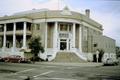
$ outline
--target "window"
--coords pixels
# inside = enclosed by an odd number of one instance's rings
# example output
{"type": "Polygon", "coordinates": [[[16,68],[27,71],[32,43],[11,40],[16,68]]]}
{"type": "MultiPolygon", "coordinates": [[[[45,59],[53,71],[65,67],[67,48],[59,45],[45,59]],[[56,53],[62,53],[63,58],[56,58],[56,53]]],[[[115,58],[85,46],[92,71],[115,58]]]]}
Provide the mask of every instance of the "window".
{"type": "Polygon", "coordinates": [[[40,24],[36,24],[36,29],[39,30],[40,30],[40,24]]]}
{"type": "Polygon", "coordinates": [[[96,44],[95,42],[94,47],[97,47],[97,43],[96,44]]]}
{"type": "Polygon", "coordinates": [[[87,28],[84,28],[83,31],[83,37],[84,41],[87,41],[87,28]]]}
{"type": "Polygon", "coordinates": [[[31,28],[31,23],[27,23],[27,30],[29,30],[30,32],[31,28]]]}
{"type": "Polygon", "coordinates": [[[69,23],[69,31],[73,30],[71,29],[72,27],[71,23],[70,25],[69,23]]]}
{"type": "Polygon", "coordinates": [[[72,31],[72,24],[70,23],[60,23],[59,26],[59,31],[69,32],[72,31]]]}
{"type": "Polygon", "coordinates": [[[59,41],[66,41],[66,39],[62,39],[59,41]]]}
{"type": "Polygon", "coordinates": [[[3,28],[2,24],[1,26],[0,24],[0,32],[4,31],[3,28]]]}
{"type": "Polygon", "coordinates": [[[60,24],[60,31],[67,31],[67,26],[69,25],[65,24],[60,24]]]}

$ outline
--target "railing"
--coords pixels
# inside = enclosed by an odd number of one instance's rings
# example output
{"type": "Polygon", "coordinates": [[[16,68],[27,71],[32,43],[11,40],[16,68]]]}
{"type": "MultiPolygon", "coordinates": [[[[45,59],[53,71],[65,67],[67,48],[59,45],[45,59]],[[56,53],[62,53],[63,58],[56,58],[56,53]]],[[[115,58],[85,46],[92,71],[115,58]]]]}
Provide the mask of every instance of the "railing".
{"type": "Polygon", "coordinates": [[[24,52],[20,52],[20,48],[15,48],[13,53],[12,50],[14,48],[4,48],[4,51],[3,48],[0,48],[0,56],[5,57],[5,56],[14,55],[21,55],[19,56],[24,57],[24,52]]]}
{"type": "Polygon", "coordinates": [[[47,48],[47,50],[43,53],[41,53],[39,54],[40,58],[44,59],[44,60],[48,59],[49,61],[53,60],[56,56],[56,52],[58,52],[52,48],[47,48]]]}
{"type": "MultiPolygon", "coordinates": [[[[19,35],[23,35],[23,30],[16,30],[16,32],[15,33],[19,35]]],[[[13,31],[8,31],[7,30],[6,35],[13,35],[13,31]]],[[[29,30],[26,31],[27,35],[31,35],[33,33],[29,30]]],[[[5,32],[0,32],[0,35],[3,35],[4,33],[5,32]]]]}
{"type": "Polygon", "coordinates": [[[78,56],[84,60],[87,60],[87,55],[84,53],[80,52],[80,50],[75,48],[75,50],[74,50],[77,54],[78,56]]]}
{"type": "Polygon", "coordinates": [[[7,48],[6,47],[5,52],[11,52],[11,48],[7,48]]]}

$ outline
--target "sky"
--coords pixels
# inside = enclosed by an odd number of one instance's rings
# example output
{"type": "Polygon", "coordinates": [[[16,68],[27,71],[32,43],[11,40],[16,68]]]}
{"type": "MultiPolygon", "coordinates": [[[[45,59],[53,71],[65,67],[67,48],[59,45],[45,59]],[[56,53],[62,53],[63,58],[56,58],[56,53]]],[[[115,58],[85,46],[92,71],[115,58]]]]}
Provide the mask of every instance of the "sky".
{"type": "Polygon", "coordinates": [[[52,10],[58,10],[58,9],[60,10],[64,8],[65,6],[69,6],[67,7],[72,11],[81,12],[79,13],[85,14],[85,9],[90,9],[90,18],[91,18],[96,21],[103,25],[103,30],[104,28],[103,34],[116,40],[116,45],[119,46],[120,46],[120,19],[119,21],[120,15],[120,0],[1,0],[0,3],[0,16],[9,15],[11,15],[18,12],[30,10],[35,9],[41,9],[46,8],[52,10]]]}

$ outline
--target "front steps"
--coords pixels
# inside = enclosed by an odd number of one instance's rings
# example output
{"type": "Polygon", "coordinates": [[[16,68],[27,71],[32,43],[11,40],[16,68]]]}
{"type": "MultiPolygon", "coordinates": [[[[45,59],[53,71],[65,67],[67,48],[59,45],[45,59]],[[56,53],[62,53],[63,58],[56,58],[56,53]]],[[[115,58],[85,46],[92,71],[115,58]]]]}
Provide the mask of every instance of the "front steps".
{"type": "Polygon", "coordinates": [[[75,53],[71,52],[59,52],[57,53],[55,59],[51,62],[75,62],[76,64],[76,62],[80,63],[84,63],[88,61],[85,61],[79,58],[75,53]]]}

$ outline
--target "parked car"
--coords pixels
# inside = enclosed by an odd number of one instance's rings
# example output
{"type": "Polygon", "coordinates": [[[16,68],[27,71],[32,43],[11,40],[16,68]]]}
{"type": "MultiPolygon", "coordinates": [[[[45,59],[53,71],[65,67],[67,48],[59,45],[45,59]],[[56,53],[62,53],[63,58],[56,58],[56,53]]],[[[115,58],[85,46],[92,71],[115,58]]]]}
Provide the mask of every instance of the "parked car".
{"type": "Polygon", "coordinates": [[[6,57],[5,57],[2,59],[6,62],[21,63],[26,63],[30,61],[29,59],[23,58],[21,56],[17,55],[11,55],[6,57]]]}
{"type": "Polygon", "coordinates": [[[22,63],[31,63],[31,60],[26,58],[21,58],[23,59],[19,62],[22,63]]]}
{"type": "Polygon", "coordinates": [[[18,55],[11,55],[3,58],[5,62],[11,62],[20,63],[20,62],[22,59],[22,57],[18,55]]]}
{"type": "Polygon", "coordinates": [[[4,60],[0,55],[0,62],[4,62],[4,60]]]}
{"type": "Polygon", "coordinates": [[[119,61],[116,59],[108,58],[108,60],[107,58],[105,62],[102,63],[105,65],[118,65],[119,61]]]}

